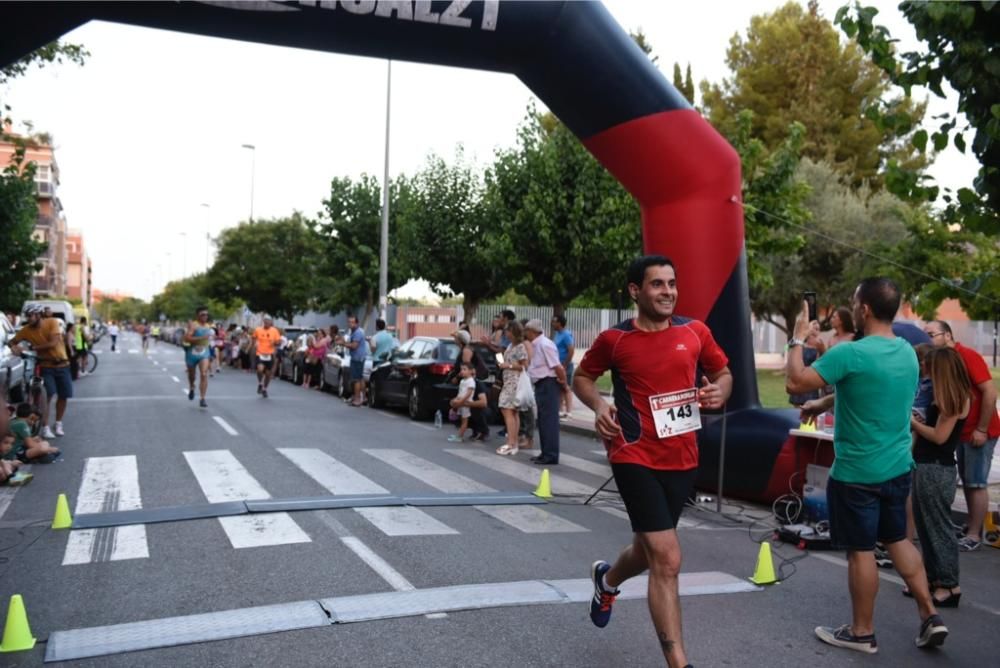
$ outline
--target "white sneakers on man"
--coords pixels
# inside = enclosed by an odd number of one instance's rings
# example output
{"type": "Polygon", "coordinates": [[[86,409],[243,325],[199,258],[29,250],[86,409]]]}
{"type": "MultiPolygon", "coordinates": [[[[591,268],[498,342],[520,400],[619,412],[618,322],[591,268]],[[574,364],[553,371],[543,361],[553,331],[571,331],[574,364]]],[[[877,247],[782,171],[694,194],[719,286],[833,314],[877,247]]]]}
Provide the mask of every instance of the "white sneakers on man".
{"type": "Polygon", "coordinates": [[[55,438],[55,435],[51,429],[48,425],[47,425],[42,428],[41,435],[43,438],[50,439],[55,438]]]}
{"type": "Polygon", "coordinates": [[[56,436],[61,437],[65,435],[63,428],[62,422],[58,421],[55,423],[55,427],[54,431],[56,436]]]}

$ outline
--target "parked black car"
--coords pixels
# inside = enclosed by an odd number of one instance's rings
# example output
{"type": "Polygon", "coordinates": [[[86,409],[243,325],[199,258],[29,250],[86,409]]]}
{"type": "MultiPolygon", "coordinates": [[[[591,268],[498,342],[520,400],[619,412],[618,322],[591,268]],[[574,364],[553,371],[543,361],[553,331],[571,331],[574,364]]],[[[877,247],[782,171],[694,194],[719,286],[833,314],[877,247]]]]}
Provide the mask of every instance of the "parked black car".
{"type": "Polygon", "coordinates": [[[458,352],[458,346],[453,339],[418,336],[408,340],[393,352],[390,361],[374,368],[369,379],[368,402],[371,407],[377,408],[387,404],[405,405],[411,418],[415,420],[427,420],[440,406],[438,392],[433,386],[443,383],[454,365],[458,352]]]}
{"type": "MultiPolygon", "coordinates": [[[[437,410],[441,410],[443,415],[447,416],[450,400],[456,396],[457,385],[445,383],[456,362],[459,348],[454,339],[418,336],[408,340],[392,353],[391,361],[375,366],[369,379],[367,396],[369,405],[376,408],[386,405],[405,405],[412,420],[425,420],[431,418],[437,410]]],[[[494,423],[499,421],[500,415],[497,405],[499,390],[494,386],[499,371],[494,353],[485,346],[477,343],[473,345],[487,366],[488,377],[478,381],[486,387],[488,399],[487,419],[494,423]]]]}
{"type": "MultiPolygon", "coordinates": [[[[484,344],[475,342],[470,344],[486,366],[487,374],[486,378],[477,378],[480,388],[486,391],[487,397],[486,419],[489,424],[502,424],[503,420],[498,405],[498,400],[502,381],[501,370],[498,365],[497,355],[484,344]]],[[[457,396],[458,384],[443,383],[434,386],[434,404],[446,415],[450,408],[450,400],[457,396]]]]}

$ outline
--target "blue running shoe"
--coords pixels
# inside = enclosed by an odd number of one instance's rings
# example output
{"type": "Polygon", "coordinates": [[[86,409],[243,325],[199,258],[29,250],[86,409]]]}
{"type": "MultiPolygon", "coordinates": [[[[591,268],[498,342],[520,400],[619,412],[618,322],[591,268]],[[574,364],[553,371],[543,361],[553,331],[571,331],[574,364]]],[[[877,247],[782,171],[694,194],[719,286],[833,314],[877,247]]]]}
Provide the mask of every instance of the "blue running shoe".
{"type": "Polygon", "coordinates": [[[612,567],[606,561],[598,560],[592,564],[591,575],[594,586],[594,595],[590,604],[590,617],[594,625],[603,629],[609,622],[614,601],[620,592],[616,590],[612,592],[605,589],[602,583],[605,573],[612,567]]]}

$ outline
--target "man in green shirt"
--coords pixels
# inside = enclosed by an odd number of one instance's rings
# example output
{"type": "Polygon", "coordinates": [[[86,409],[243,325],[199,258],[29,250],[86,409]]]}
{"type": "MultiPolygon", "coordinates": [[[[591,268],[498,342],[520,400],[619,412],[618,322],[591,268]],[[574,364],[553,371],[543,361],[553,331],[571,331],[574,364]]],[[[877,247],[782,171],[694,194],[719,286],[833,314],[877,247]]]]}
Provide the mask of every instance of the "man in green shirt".
{"type": "Polygon", "coordinates": [[[851,301],[855,321],[864,338],[833,347],[809,367],[803,365],[802,346],[812,324],[808,321],[806,304],[796,321],[786,364],[786,388],[789,393],[804,393],[830,384],[836,388],[835,404],[834,461],[827,487],[831,541],[835,547],[847,550],[849,583],[853,614],[852,623],[837,628],[816,627],[816,635],[828,644],[868,653],[877,652],[873,623],[874,605],[878,587],[878,574],[873,552],[877,541],[884,543],[896,568],[916,600],[922,624],[916,642],[918,648],[941,646],[948,632],[933,603],[920,553],[906,537],[906,502],[910,489],[910,472],[913,466],[909,425],[912,404],[918,382],[919,368],[912,346],[892,333],[892,322],[901,302],[899,288],[888,278],[869,278],[859,284],[851,301]]]}

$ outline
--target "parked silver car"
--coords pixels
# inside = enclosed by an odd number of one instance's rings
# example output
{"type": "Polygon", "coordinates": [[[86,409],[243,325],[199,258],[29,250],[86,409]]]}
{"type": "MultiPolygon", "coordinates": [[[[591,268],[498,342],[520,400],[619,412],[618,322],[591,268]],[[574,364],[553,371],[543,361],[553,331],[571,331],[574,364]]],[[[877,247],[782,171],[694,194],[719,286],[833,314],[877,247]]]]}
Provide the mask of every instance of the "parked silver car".
{"type": "MultiPolygon", "coordinates": [[[[331,349],[323,360],[320,381],[322,390],[331,390],[337,395],[343,397],[351,396],[352,392],[350,379],[349,356],[346,350],[341,345],[331,349]]],[[[365,360],[363,378],[366,386],[373,368],[373,358],[369,355],[365,360]]]]}
{"type": "Polygon", "coordinates": [[[0,314],[0,401],[15,403],[25,400],[27,384],[25,376],[25,366],[23,358],[13,353],[8,343],[13,337],[15,333],[14,328],[3,314],[0,314]]]}

